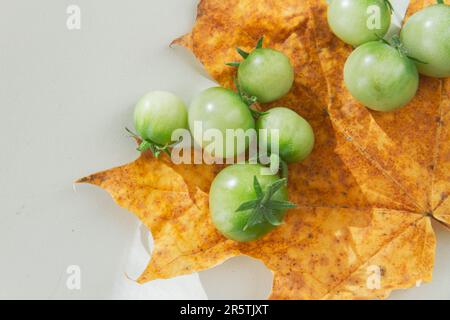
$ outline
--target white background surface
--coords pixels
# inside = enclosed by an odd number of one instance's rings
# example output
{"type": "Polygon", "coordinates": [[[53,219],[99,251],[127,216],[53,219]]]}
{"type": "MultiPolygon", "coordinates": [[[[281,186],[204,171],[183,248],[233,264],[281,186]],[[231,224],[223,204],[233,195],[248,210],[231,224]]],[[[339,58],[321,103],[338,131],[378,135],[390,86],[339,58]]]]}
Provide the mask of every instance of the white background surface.
{"type": "MultiPolygon", "coordinates": [[[[189,31],[194,22],[197,0],[137,0],[133,1],[81,0],[0,1],[0,273],[0,298],[137,298],[150,299],[265,298],[270,291],[272,275],[261,263],[245,257],[235,258],[216,268],[197,274],[164,281],[157,281],[141,286],[128,279],[136,277],[148,262],[148,255],[141,243],[140,225],[133,215],[118,207],[104,191],[90,186],[79,186],[75,192],[71,181],[88,174],[129,162],[137,156],[133,143],[122,129],[131,125],[132,109],[138,98],[149,90],[158,89],[173,91],[189,102],[195,94],[214,84],[205,77],[200,65],[182,49],[171,49],[167,46],[173,39],[189,31]],[[78,4],[82,12],[82,29],[70,32],[66,27],[66,9],[69,4],[78,4]],[[66,268],[70,265],[80,265],[82,273],[82,288],[78,291],[69,291],[66,286],[66,268]]],[[[419,288],[394,293],[392,298],[450,298],[450,232],[435,224],[438,243],[434,281],[419,288]]]]}

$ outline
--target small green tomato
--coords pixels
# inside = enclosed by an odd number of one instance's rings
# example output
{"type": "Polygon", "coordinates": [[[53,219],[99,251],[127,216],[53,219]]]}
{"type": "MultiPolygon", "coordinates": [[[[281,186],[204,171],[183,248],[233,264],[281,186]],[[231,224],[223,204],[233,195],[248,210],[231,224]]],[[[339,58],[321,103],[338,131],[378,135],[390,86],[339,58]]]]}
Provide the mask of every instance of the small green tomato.
{"type": "Polygon", "coordinates": [[[389,29],[391,22],[391,5],[388,0],[332,0],[328,9],[328,22],[331,29],[335,35],[345,42],[356,47],[365,43],[383,38],[389,29]]]}
{"type": "Polygon", "coordinates": [[[258,164],[237,164],[226,168],[219,173],[213,182],[211,188],[209,198],[210,211],[213,223],[220,232],[226,237],[233,240],[243,242],[253,241],[262,237],[282,223],[283,218],[286,210],[296,206],[286,200],[288,199],[286,184],[286,179],[281,179],[275,175],[263,175],[262,170],[264,167],[258,164]]]}
{"type": "Polygon", "coordinates": [[[188,115],[186,106],[183,101],[172,93],[161,91],[154,91],[147,94],[140,99],[135,107],[134,116],[134,120],[136,131],[143,140],[147,140],[162,146],[170,144],[172,142],[172,134],[176,129],[188,129],[188,115]]]}
{"type": "Polygon", "coordinates": [[[309,123],[295,112],[290,109],[281,107],[277,107],[269,110],[266,114],[260,117],[257,122],[257,129],[260,134],[260,139],[266,144],[269,151],[272,145],[272,130],[277,130],[279,139],[279,154],[282,160],[288,163],[292,163],[305,160],[313,150],[315,139],[313,130],[309,123]],[[261,135],[261,129],[267,129],[267,135],[261,135]]]}
{"type": "Polygon", "coordinates": [[[440,3],[426,8],[418,12],[409,18],[402,30],[401,35],[401,40],[407,50],[408,55],[418,60],[416,63],[420,73],[428,76],[441,78],[450,77],[450,6],[443,3],[440,3]]]}
{"type": "Polygon", "coordinates": [[[221,87],[214,87],[206,90],[199,94],[192,102],[189,111],[189,127],[194,136],[195,142],[204,148],[213,142],[206,139],[207,130],[213,129],[218,130],[223,140],[223,144],[222,149],[216,145],[215,153],[211,155],[217,158],[232,158],[246,151],[251,142],[247,138],[244,145],[238,145],[236,136],[233,141],[227,143],[227,130],[236,130],[241,129],[245,132],[250,129],[255,129],[255,121],[248,106],[242,101],[239,95],[232,91],[221,87]],[[195,133],[195,127],[201,123],[203,133],[200,137],[195,133]],[[235,146],[233,148],[227,148],[227,144],[235,146]]]}
{"type": "Polygon", "coordinates": [[[279,99],[288,93],[293,85],[294,77],[294,73],[293,68],[288,57],[279,51],[267,48],[261,48],[253,51],[241,64],[238,70],[238,80],[244,92],[257,98],[259,102],[264,103],[272,102],[279,99]]]}
{"type": "Polygon", "coordinates": [[[419,83],[419,77],[417,69],[414,63],[400,50],[380,41],[374,41],[365,44],[354,50],[347,60],[344,69],[344,80],[347,88],[353,96],[357,100],[372,110],[385,112],[395,110],[404,106],[414,97],[417,91],[419,83]]]}
{"type": "Polygon", "coordinates": [[[237,77],[240,88],[246,96],[256,98],[259,103],[269,103],[279,99],[288,93],[291,89],[294,82],[294,70],[289,58],[283,52],[268,48],[263,48],[264,36],[258,42],[255,50],[250,53],[244,51],[238,48],[238,52],[245,60],[238,62],[226,63],[230,66],[238,67],[238,75],[237,77]]]}

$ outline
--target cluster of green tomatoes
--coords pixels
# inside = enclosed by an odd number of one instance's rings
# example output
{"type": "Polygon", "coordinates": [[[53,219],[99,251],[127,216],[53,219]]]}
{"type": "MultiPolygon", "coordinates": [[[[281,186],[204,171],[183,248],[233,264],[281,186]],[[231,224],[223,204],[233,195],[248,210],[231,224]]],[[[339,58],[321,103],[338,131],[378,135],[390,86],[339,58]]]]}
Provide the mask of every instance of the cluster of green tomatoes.
{"type": "MultiPolygon", "coordinates": [[[[251,142],[247,140],[244,144],[230,143],[235,146],[228,149],[227,130],[266,130],[268,134],[262,142],[269,152],[276,153],[271,149],[273,129],[277,131],[278,147],[277,156],[282,169],[280,174],[269,174],[263,164],[247,162],[228,166],[217,175],[211,186],[209,202],[212,221],[219,231],[228,238],[237,241],[252,241],[260,238],[282,223],[286,210],[296,206],[288,201],[286,164],[304,161],[314,149],[314,133],[309,123],[291,109],[278,106],[263,113],[254,108],[255,103],[271,103],[289,93],[294,81],[294,71],[289,58],[279,51],[263,47],[262,37],[253,52],[246,52],[238,48],[243,61],[227,63],[230,67],[237,67],[236,92],[221,87],[210,88],[200,93],[192,102],[189,109],[181,99],[169,92],[156,91],[146,94],[136,105],[134,118],[137,135],[142,142],[137,150],[142,151],[150,150],[156,158],[162,153],[171,154],[171,148],[180,141],[173,141],[172,133],[179,129],[193,130],[199,122],[205,131],[213,129],[224,137],[223,148],[214,149],[213,158],[232,159],[246,152],[251,142]]],[[[391,111],[406,105],[417,92],[419,81],[419,72],[427,76],[440,77],[450,77],[450,7],[441,2],[421,11],[410,18],[398,37],[394,37],[391,44],[382,39],[386,34],[391,23],[392,7],[388,0],[332,0],[328,12],[329,25],[335,34],[345,42],[357,47],[347,60],[344,72],[344,80],[348,89],[354,97],[369,108],[379,111],[391,111]],[[370,13],[374,20],[369,22],[370,13]],[[371,22],[376,28],[369,28],[371,22]]],[[[192,135],[198,146],[207,149],[209,139],[192,135]]]]}
{"type": "MultiPolygon", "coordinates": [[[[277,169],[276,174],[256,159],[228,166],[217,175],[211,186],[209,202],[212,221],[218,230],[227,238],[237,241],[252,241],[260,238],[282,223],[286,210],[296,206],[288,201],[287,182],[287,164],[305,160],[313,150],[315,141],[313,129],[307,121],[295,112],[285,107],[276,107],[262,113],[254,107],[255,102],[268,103],[278,100],[290,91],[294,81],[294,70],[288,57],[281,52],[268,48],[263,48],[263,38],[261,38],[252,53],[237,49],[243,60],[239,62],[232,62],[226,64],[237,69],[236,86],[237,92],[221,87],[210,88],[200,93],[192,102],[188,109],[181,99],[169,92],[155,91],[147,94],[136,104],[134,116],[136,135],[142,142],[137,150],[142,151],[150,150],[156,158],[162,153],[171,154],[171,150],[178,142],[173,140],[172,133],[178,129],[189,129],[195,143],[206,151],[209,143],[202,137],[197,137],[194,133],[194,126],[200,122],[205,131],[213,129],[221,133],[224,138],[224,146],[228,146],[226,130],[266,130],[265,138],[257,137],[271,155],[276,157],[277,169]],[[278,139],[278,151],[270,150],[274,139],[278,139]],[[276,137],[271,135],[277,132],[276,137]]],[[[250,143],[247,139],[245,144],[236,145],[232,148],[215,149],[213,158],[234,159],[248,149],[250,143]]]]}
{"type": "Polygon", "coordinates": [[[445,4],[442,0],[438,0],[436,4],[428,7],[411,16],[400,32],[400,36],[393,36],[391,42],[382,39],[387,33],[390,26],[393,9],[389,0],[331,0],[328,11],[328,22],[331,29],[340,39],[356,48],[347,60],[344,70],[344,80],[347,88],[354,98],[369,108],[376,111],[393,111],[406,105],[417,93],[419,82],[419,73],[427,76],[441,78],[450,77],[450,6],[445,4]]]}

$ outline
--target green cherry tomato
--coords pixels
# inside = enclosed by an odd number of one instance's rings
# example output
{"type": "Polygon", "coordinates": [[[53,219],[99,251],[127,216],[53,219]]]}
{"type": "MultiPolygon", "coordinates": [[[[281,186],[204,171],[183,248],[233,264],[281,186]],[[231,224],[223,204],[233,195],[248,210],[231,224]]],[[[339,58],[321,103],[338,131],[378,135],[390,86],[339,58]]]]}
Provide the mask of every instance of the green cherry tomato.
{"type": "Polygon", "coordinates": [[[288,93],[293,85],[294,77],[294,71],[289,59],[287,56],[280,52],[269,48],[259,48],[250,53],[246,59],[240,63],[238,71],[238,80],[243,91],[250,96],[254,96],[262,103],[268,103],[276,100],[282,97],[288,93]]]}
{"type": "Polygon", "coordinates": [[[391,10],[387,0],[332,0],[328,10],[328,22],[331,29],[335,35],[345,42],[354,46],[358,46],[365,43],[383,38],[389,29],[391,22],[391,10]]]}
{"type": "MultiPolygon", "coordinates": [[[[243,242],[257,240],[275,228],[270,222],[264,221],[246,229],[245,228],[252,213],[252,210],[236,212],[243,203],[257,199],[257,194],[254,188],[254,177],[256,177],[260,184],[263,191],[267,191],[268,186],[279,180],[278,176],[261,174],[263,166],[256,164],[237,164],[226,168],[220,172],[212,183],[209,198],[210,211],[213,223],[220,232],[226,237],[233,240],[243,242]]],[[[272,199],[278,201],[285,201],[288,199],[287,192],[287,188],[284,186],[273,195],[272,199]]],[[[279,221],[282,221],[285,210],[279,210],[274,213],[279,221]]]]}
{"type": "Polygon", "coordinates": [[[401,40],[407,50],[408,55],[425,63],[416,62],[416,64],[420,73],[428,76],[441,78],[444,77],[450,77],[450,5],[438,4],[426,8],[410,17],[401,32],[401,40]]]}
{"type": "Polygon", "coordinates": [[[347,60],[344,69],[344,80],[347,88],[353,96],[357,100],[372,110],[381,111],[391,111],[406,105],[415,95],[417,91],[419,82],[419,78],[417,69],[414,63],[398,50],[380,41],[373,41],[365,44],[354,50],[347,60]]]}
{"type": "Polygon", "coordinates": [[[145,140],[149,140],[160,145],[166,145],[172,142],[171,135],[177,129],[188,129],[188,116],[187,109],[183,101],[172,93],[161,91],[155,91],[147,94],[140,99],[135,107],[134,116],[134,121],[136,130],[141,138],[145,140]]]}
{"type": "Polygon", "coordinates": [[[267,135],[260,135],[260,139],[262,139],[262,143],[265,143],[270,151],[272,143],[272,137],[271,130],[278,130],[279,144],[279,152],[281,159],[288,163],[292,163],[302,161],[308,157],[313,150],[315,139],[313,130],[309,123],[295,112],[287,108],[278,107],[269,110],[268,113],[260,117],[257,122],[257,130],[267,129],[267,135]]]}
{"type": "Polygon", "coordinates": [[[227,129],[235,130],[240,129],[246,131],[250,129],[255,129],[255,121],[248,106],[242,101],[239,95],[228,89],[218,87],[214,87],[206,90],[196,97],[192,103],[189,110],[189,127],[194,136],[195,141],[203,148],[216,141],[207,141],[205,133],[210,129],[216,129],[220,133],[223,140],[223,148],[217,148],[214,156],[218,158],[231,158],[246,151],[250,143],[249,138],[244,145],[239,145],[234,141],[234,149],[226,148],[227,144],[226,133],[227,129]],[[195,126],[201,124],[203,134],[197,136],[195,126]]]}

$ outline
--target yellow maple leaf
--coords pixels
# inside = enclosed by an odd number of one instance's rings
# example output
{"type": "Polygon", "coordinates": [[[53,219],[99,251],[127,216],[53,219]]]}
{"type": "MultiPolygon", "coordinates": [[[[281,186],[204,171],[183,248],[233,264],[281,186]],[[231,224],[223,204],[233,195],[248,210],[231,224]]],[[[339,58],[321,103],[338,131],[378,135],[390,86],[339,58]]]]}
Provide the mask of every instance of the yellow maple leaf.
{"type": "MultiPolygon", "coordinates": [[[[133,163],[84,178],[78,182],[95,184],[107,190],[118,204],[131,211],[151,230],[156,243],[150,264],[137,281],[141,283],[155,279],[163,279],[211,268],[233,256],[247,255],[263,261],[274,273],[272,299],[353,299],[386,298],[393,289],[412,287],[419,281],[431,281],[435,250],[435,236],[430,224],[432,216],[444,223],[450,224],[448,192],[450,187],[450,131],[447,127],[449,112],[449,82],[422,78],[419,94],[410,105],[398,112],[386,114],[373,113],[356,103],[343,86],[342,77],[343,64],[351,49],[331,34],[326,23],[326,1],[270,0],[201,0],[197,20],[192,32],[174,42],[190,49],[204,65],[208,72],[222,85],[231,87],[235,70],[223,64],[238,59],[234,49],[236,45],[249,50],[263,34],[268,45],[289,55],[296,72],[294,88],[286,97],[276,103],[291,108],[310,121],[316,133],[316,148],[308,161],[290,166],[290,199],[299,205],[298,209],[289,211],[284,224],[259,241],[248,243],[240,243],[225,239],[212,225],[208,210],[209,185],[222,167],[202,165],[175,165],[167,158],[156,160],[146,153],[133,163]],[[378,284],[370,284],[374,271],[380,278],[378,284]]],[[[413,0],[412,12],[428,3],[413,0]]]]}

